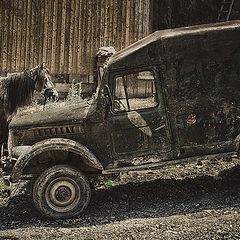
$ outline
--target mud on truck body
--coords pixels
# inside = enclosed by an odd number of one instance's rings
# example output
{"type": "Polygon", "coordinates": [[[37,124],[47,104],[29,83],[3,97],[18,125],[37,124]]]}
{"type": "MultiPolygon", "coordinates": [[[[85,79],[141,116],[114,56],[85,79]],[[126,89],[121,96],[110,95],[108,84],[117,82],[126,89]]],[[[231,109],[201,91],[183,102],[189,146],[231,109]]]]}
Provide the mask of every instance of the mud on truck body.
{"type": "Polygon", "coordinates": [[[101,82],[97,88],[95,98],[72,106],[67,106],[26,115],[15,116],[10,125],[10,138],[9,151],[13,165],[9,172],[9,181],[16,184],[24,174],[32,174],[36,178],[32,193],[36,208],[45,216],[51,218],[63,218],[74,217],[86,209],[90,200],[91,192],[89,178],[95,175],[106,175],[135,170],[157,169],[164,165],[178,164],[216,157],[231,156],[239,149],[240,116],[240,21],[158,31],[113,55],[109,60],[105,67],[101,82]]]}

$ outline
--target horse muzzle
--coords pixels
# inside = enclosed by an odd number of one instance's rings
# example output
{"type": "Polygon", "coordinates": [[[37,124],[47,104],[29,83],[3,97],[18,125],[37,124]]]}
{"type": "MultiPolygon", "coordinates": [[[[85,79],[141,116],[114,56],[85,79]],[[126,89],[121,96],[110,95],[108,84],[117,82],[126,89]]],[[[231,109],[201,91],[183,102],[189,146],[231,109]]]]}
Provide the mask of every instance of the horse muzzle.
{"type": "Polygon", "coordinates": [[[55,88],[46,88],[44,91],[43,96],[44,94],[45,98],[49,99],[50,100],[57,101],[59,96],[58,93],[55,88]]]}

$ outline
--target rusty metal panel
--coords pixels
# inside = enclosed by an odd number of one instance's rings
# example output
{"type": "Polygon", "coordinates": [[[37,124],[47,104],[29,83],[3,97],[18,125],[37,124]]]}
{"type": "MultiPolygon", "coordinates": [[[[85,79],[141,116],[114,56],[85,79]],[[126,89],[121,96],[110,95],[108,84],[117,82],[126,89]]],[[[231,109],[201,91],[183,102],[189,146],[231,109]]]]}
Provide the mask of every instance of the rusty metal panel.
{"type": "Polygon", "coordinates": [[[51,72],[57,74],[92,74],[94,62],[94,57],[98,48],[102,46],[111,45],[119,50],[140,39],[146,36],[150,33],[150,0],[123,0],[119,1],[111,0],[38,0],[0,0],[0,71],[5,72],[11,72],[18,71],[35,66],[43,62],[47,62],[51,72]]]}

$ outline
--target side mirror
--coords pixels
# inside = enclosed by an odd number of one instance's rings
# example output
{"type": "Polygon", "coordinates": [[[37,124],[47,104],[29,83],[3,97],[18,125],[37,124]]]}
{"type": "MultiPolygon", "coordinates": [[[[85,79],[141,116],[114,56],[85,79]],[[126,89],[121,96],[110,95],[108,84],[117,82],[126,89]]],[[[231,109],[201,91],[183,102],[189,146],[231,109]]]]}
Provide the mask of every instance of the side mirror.
{"type": "Polygon", "coordinates": [[[102,88],[102,92],[101,96],[102,95],[101,97],[102,101],[102,105],[106,107],[107,108],[111,106],[112,104],[112,98],[110,90],[108,85],[104,85],[103,90],[102,88]]]}

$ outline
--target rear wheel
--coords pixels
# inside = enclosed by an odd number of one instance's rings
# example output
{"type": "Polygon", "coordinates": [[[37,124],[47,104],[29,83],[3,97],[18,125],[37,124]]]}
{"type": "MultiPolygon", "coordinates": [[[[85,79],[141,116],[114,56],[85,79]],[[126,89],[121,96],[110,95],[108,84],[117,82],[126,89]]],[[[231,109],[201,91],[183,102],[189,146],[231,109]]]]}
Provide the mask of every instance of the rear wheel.
{"type": "Polygon", "coordinates": [[[61,219],[74,217],[78,215],[85,210],[89,203],[91,195],[91,191],[89,182],[83,173],[78,170],[66,165],[58,165],[53,167],[46,170],[39,176],[34,185],[33,192],[33,200],[36,207],[42,215],[48,218],[57,219],[61,219]]]}

